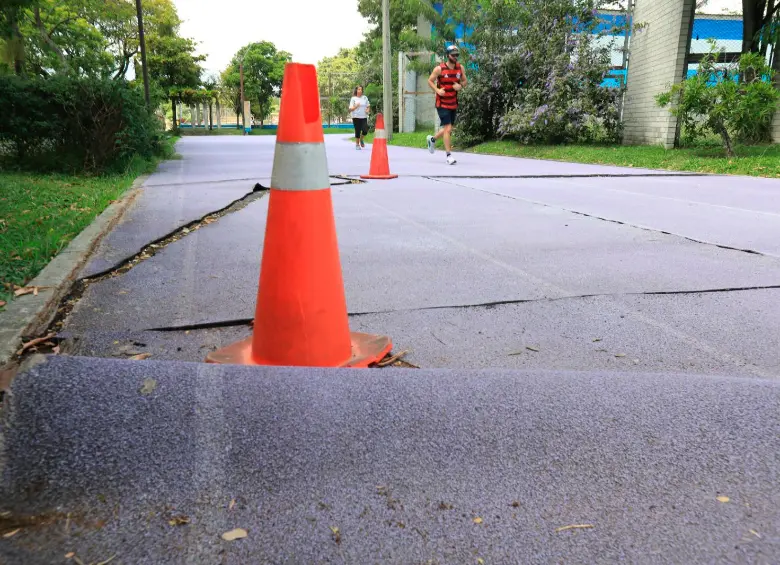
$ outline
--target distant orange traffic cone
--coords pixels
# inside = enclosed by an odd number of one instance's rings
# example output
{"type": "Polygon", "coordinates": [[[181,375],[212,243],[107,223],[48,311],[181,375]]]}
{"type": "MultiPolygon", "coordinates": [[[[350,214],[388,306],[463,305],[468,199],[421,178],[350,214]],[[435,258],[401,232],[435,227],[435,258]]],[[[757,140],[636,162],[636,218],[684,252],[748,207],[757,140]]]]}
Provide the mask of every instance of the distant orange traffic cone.
{"type": "Polygon", "coordinates": [[[384,122],[383,114],[377,114],[374,140],[372,146],[372,151],[369,174],[360,176],[364,179],[390,179],[397,178],[399,175],[390,173],[388,156],[387,151],[387,135],[384,122]]]}
{"type": "Polygon", "coordinates": [[[285,67],[278,129],[253,333],[252,337],[209,354],[206,361],[212,363],[258,365],[333,367],[365,367],[382,359],[393,348],[389,337],[350,332],[339,254],[322,126],[316,69],[313,65],[289,63],[285,67]]]}

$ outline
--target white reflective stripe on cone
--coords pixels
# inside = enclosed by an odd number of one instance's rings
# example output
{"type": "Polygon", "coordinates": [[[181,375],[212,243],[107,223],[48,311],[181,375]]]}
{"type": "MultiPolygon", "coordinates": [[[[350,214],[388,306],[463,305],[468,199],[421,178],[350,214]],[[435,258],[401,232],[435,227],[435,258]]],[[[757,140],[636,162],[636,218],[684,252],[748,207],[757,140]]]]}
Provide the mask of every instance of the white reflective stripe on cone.
{"type": "Polygon", "coordinates": [[[326,152],[324,143],[299,143],[277,142],[275,148],[271,182],[271,189],[295,191],[321,190],[330,188],[330,181],[327,164],[326,152]]]}
{"type": "Polygon", "coordinates": [[[386,130],[382,129],[381,129],[375,131],[375,135],[374,138],[377,139],[387,139],[386,130]]]}

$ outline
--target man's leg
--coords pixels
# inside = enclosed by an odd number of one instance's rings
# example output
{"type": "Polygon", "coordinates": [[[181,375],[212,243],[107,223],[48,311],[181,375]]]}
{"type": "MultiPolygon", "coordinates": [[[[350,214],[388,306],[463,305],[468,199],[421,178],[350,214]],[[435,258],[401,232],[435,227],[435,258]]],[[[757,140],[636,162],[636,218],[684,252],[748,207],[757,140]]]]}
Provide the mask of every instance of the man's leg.
{"type": "Polygon", "coordinates": [[[443,127],[442,134],[443,134],[445,150],[448,155],[451,151],[451,134],[452,126],[453,125],[449,124],[443,127]]]}

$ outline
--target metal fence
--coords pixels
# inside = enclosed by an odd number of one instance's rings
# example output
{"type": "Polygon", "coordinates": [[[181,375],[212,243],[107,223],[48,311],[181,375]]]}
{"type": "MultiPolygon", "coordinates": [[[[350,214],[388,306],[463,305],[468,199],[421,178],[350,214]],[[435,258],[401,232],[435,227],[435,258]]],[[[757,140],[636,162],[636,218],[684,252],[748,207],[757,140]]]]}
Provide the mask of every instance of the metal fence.
{"type": "MultiPolygon", "coordinates": [[[[321,107],[323,123],[329,126],[351,123],[351,119],[349,115],[349,103],[355,88],[360,82],[358,72],[342,72],[326,71],[318,74],[321,107]]],[[[370,100],[376,108],[377,101],[370,100]]]]}
{"type": "Polygon", "coordinates": [[[713,44],[720,52],[718,59],[719,63],[724,64],[732,63],[738,59],[741,53],[743,33],[742,15],[697,14],[694,20],[687,63],[688,63],[687,76],[694,76],[698,71],[699,63],[704,55],[709,53],[713,44]]]}

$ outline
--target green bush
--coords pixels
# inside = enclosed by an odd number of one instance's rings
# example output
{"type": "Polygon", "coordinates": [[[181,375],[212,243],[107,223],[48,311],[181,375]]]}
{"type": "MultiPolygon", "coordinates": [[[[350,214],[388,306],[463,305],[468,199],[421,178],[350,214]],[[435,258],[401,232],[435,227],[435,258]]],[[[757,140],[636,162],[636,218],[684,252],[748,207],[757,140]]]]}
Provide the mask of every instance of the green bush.
{"type": "Polygon", "coordinates": [[[761,55],[753,53],[743,54],[738,63],[722,66],[716,65],[717,49],[713,46],[710,53],[701,61],[697,74],[674,86],[668,91],[657,96],[657,102],[662,107],[671,106],[671,113],[680,118],[686,144],[694,143],[712,133],[719,137],[728,156],[734,156],[734,141],[752,144],[770,140],[771,125],[780,94],[772,83],[773,72],[761,55]]]}
{"type": "MultiPolygon", "coordinates": [[[[603,0],[527,0],[523,2],[498,2],[483,4],[476,14],[475,30],[469,41],[473,46],[472,58],[467,63],[469,83],[460,98],[458,135],[462,141],[471,144],[498,137],[515,140],[528,144],[553,144],[583,142],[617,142],[620,137],[619,103],[622,89],[600,87],[610,70],[612,42],[605,41],[611,31],[603,28],[597,9],[608,4],[603,0]]],[[[464,21],[468,14],[454,14],[455,21],[464,21]]]]}
{"type": "Polygon", "coordinates": [[[122,81],[57,76],[46,79],[7,76],[0,76],[0,151],[3,165],[21,169],[97,172],[116,170],[126,166],[134,157],[151,158],[162,151],[162,131],[159,122],[147,108],[141,91],[122,81]]]}

